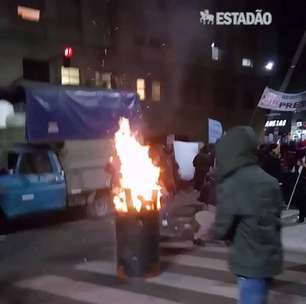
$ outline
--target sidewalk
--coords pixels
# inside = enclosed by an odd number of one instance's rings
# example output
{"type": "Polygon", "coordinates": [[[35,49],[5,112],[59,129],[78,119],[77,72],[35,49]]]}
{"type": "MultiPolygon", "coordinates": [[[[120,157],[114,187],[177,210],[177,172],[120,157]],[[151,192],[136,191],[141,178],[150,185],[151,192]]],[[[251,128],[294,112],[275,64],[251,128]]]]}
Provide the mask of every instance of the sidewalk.
{"type": "MultiPolygon", "coordinates": [[[[195,206],[199,205],[197,198],[199,194],[193,191],[182,191],[171,201],[165,211],[170,215],[164,217],[167,218],[169,226],[163,227],[164,233],[170,237],[188,240],[190,241],[193,229],[194,222],[200,221],[202,226],[203,231],[210,226],[213,220],[214,214],[213,210],[206,210],[200,215],[195,216],[196,210],[195,206]],[[186,237],[186,231],[189,236],[186,237]]],[[[306,224],[295,224],[297,218],[298,212],[297,210],[289,210],[282,213],[282,220],[284,227],[282,231],[282,240],[285,250],[298,252],[299,253],[306,253],[306,224]]],[[[306,256],[305,261],[306,263],[306,256]]]]}
{"type": "MultiPolygon", "coordinates": [[[[306,253],[306,224],[299,224],[292,226],[284,227],[282,231],[282,240],[285,250],[293,251],[302,253],[306,253]]],[[[305,263],[306,261],[306,256],[305,258],[305,263]]]]}

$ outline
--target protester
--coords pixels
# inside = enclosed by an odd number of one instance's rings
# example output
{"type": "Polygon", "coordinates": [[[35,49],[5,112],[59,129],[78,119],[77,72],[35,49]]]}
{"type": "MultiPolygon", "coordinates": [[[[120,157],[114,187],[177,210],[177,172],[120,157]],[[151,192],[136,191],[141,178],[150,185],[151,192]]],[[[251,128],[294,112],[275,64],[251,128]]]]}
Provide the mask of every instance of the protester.
{"type": "Polygon", "coordinates": [[[174,175],[175,171],[178,170],[177,165],[175,161],[174,155],[163,145],[152,145],[150,148],[149,153],[154,165],[159,167],[160,169],[159,183],[162,188],[162,190],[166,196],[176,195],[177,190],[177,179],[178,177],[174,175]]]}
{"type": "MultiPolygon", "coordinates": [[[[215,188],[216,184],[216,171],[214,166],[210,166],[209,172],[206,174],[203,185],[202,186],[198,200],[199,201],[206,204],[206,205],[210,205],[215,206],[216,204],[216,192],[215,188]]],[[[214,163],[213,159],[212,161],[212,165],[214,163]]]]}
{"type": "Polygon", "coordinates": [[[215,235],[217,239],[231,242],[230,269],[238,277],[240,304],[263,304],[267,302],[270,279],[282,272],[283,256],[281,241],[281,227],[280,218],[282,207],[282,201],[281,194],[277,180],[266,173],[259,167],[257,156],[257,141],[254,131],[249,127],[236,127],[228,132],[216,145],[217,172],[218,177],[217,192],[217,205],[215,229],[215,235]]]}
{"type": "Polygon", "coordinates": [[[210,158],[208,153],[208,149],[205,146],[200,149],[200,151],[196,156],[193,161],[193,166],[195,167],[194,180],[194,189],[200,191],[203,185],[205,178],[206,174],[209,172],[210,164],[210,158]]]}
{"type": "Polygon", "coordinates": [[[259,164],[261,167],[261,168],[265,170],[265,168],[267,165],[268,159],[269,149],[268,145],[264,144],[261,144],[259,147],[258,152],[257,152],[259,164]]]}
{"type": "Polygon", "coordinates": [[[173,148],[172,148],[165,146],[164,149],[167,160],[167,168],[168,172],[167,176],[170,176],[171,181],[172,185],[172,193],[175,194],[177,193],[180,185],[180,181],[179,168],[178,163],[176,162],[173,148]]]}
{"type": "Polygon", "coordinates": [[[279,146],[276,144],[271,144],[267,149],[267,154],[265,158],[264,159],[264,163],[262,164],[262,168],[270,175],[274,177],[279,181],[281,181],[282,177],[282,170],[280,153],[279,146]]]}
{"type": "Polygon", "coordinates": [[[298,223],[302,223],[305,221],[306,211],[306,204],[305,200],[306,196],[306,176],[305,159],[303,158],[298,158],[296,164],[292,170],[292,173],[294,173],[296,184],[296,186],[293,198],[294,201],[299,210],[299,214],[298,223]]]}

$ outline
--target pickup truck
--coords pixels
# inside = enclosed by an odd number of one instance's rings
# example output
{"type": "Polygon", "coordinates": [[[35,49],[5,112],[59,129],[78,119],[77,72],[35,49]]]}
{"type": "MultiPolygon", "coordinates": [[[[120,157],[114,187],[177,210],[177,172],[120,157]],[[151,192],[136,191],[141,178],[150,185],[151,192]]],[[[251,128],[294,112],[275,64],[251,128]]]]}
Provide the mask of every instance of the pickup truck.
{"type": "Polygon", "coordinates": [[[39,147],[29,145],[17,146],[7,151],[8,164],[6,173],[3,168],[0,177],[1,216],[9,219],[14,218],[39,212],[62,209],[66,207],[66,186],[65,175],[56,153],[46,147],[39,147]]]}
{"type": "Polygon", "coordinates": [[[113,134],[117,130],[119,118],[123,116],[129,118],[132,124],[140,118],[140,107],[137,94],[132,92],[96,90],[77,87],[64,87],[32,83],[23,85],[25,105],[25,125],[21,127],[9,127],[0,130],[0,222],[37,213],[59,210],[76,206],[85,206],[90,216],[101,216],[112,210],[111,195],[111,176],[106,169],[110,158],[114,153],[113,134]]]}

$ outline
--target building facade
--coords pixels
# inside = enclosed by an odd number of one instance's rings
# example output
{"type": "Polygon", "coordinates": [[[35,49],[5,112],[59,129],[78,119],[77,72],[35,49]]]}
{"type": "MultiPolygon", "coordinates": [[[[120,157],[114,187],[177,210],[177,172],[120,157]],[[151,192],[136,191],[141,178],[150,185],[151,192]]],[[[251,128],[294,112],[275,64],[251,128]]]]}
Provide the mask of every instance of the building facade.
{"type": "MultiPolygon", "coordinates": [[[[200,21],[200,11],[207,8],[211,11],[238,11],[253,10],[257,8],[247,6],[248,1],[242,0],[235,1],[235,6],[229,7],[225,1],[200,0],[156,0],[152,1],[120,0],[3,0],[0,4],[0,68],[0,86],[6,86],[19,79],[43,81],[58,84],[77,84],[88,86],[137,90],[142,100],[147,136],[160,136],[173,133],[192,139],[207,139],[207,117],[220,120],[226,129],[237,124],[248,123],[264,87],[268,84],[275,71],[263,70],[264,63],[277,53],[277,44],[274,37],[276,28],[261,29],[257,28],[204,26],[200,21]],[[73,51],[70,67],[63,67],[63,55],[66,47],[71,47],[73,51]],[[22,11],[22,8],[34,9],[34,11],[22,11]]],[[[262,9],[274,9],[269,6],[262,9]]]]}
{"type": "Polygon", "coordinates": [[[8,85],[14,81],[22,78],[32,80],[49,82],[58,84],[62,84],[62,70],[64,50],[68,46],[73,49],[74,54],[71,60],[71,66],[78,68],[80,84],[89,85],[95,85],[95,72],[103,72],[103,60],[110,44],[110,31],[107,15],[107,1],[59,0],[50,1],[46,0],[5,0],[0,2],[0,38],[1,42],[0,59],[1,72],[0,81],[1,86],[8,85]],[[30,18],[37,16],[35,20],[30,18]]]}

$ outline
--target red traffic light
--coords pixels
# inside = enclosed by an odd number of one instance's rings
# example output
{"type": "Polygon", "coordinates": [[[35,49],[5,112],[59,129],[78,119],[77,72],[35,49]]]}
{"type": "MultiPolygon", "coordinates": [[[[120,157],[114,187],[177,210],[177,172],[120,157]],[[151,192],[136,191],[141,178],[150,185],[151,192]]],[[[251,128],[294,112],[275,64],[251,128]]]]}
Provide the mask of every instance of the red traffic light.
{"type": "Polygon", "coordinates": [[[65,58],[71,58],[73,55],[73,49],[70,47],[66,47],[64,53],[65,58]]]}

